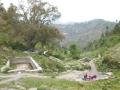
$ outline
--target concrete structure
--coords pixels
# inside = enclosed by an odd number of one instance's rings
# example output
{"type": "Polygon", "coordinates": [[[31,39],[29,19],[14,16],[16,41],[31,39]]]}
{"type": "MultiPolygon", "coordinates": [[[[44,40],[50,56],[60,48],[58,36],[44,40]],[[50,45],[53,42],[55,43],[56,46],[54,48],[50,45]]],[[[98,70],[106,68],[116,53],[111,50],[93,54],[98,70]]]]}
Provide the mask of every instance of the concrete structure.
{"type": "Polygon", "coordinates": [[[22,64],[20,65],[24,64],[25,65],[26,64],[27,66],[27,64],[31,66],[32,67],[28,69],[22,68],[18,68],[20,69],[16,68],[12,70],[7,71],[10,72],[42,72],[42,69],[35,60],[34,61],[32,57],[17,57],[15,58],[14,58],[10,60],[8,60],[7,64],[6,62],[6,66],[12,67],[10,66],[14,65],[17,65],[22,64]]]}

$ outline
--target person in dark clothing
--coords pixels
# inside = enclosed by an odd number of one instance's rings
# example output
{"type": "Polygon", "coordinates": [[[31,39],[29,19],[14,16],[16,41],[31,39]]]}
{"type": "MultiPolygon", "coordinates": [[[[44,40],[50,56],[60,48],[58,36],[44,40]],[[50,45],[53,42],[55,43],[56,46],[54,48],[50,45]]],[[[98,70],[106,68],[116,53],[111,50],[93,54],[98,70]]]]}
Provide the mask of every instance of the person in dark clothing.
{"type": "Polygon", "coordinates": [[[84,76],[84,80],[88,79],[87,78],[87,72],[84,76]]]}

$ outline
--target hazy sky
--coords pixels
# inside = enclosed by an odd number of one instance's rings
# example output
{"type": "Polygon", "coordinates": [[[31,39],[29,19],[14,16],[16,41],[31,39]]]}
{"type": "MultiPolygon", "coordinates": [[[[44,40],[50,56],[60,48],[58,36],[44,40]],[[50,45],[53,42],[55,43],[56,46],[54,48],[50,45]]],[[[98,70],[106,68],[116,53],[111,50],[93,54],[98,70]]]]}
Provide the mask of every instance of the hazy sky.
{"type": "MultiPolygon", "coordinates": [[[[69,22],[81,22],[90,20],[95,19],[103,19],[107,20],[112,21],[120,20],[120,0],[44,0],[47,1],[56,6],[57,6],[62,15],[60,19],[59,20],[59,21],[64,23],[69,22]]],[[[10,2],[12,2],[16,4],[17,4],[17,0],[2,0],[5,4],[5,6],[8,6],[10,2]]]]}

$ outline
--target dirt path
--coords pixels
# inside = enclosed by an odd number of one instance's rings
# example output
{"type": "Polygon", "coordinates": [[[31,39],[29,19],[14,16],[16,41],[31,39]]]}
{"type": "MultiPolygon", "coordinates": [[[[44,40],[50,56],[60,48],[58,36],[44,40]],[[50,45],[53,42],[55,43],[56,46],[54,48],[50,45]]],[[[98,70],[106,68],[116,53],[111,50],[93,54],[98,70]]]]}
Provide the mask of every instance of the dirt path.
{"type": "Polygon", "coordinates": [[[56,77],[59,79],[72,80],[81,82],[85,82],[83,79],[85,73],[88,73],[97,75],[97,78],[93,79],[96,80],[103,79],[107,79],[110,77],[107,75],[97,71],[96,64],[95,66],[94,60],[91,60],[89,63],[89,64],[91,68],[91,69],[89,72],[88,70],[84,71],[79,71],[75,70],[64,73],[56,77]]]}
{"type": "Polygon", "coordinates": [[[96,66],[94,62],[94,60],[91,60],[89,64],[90,64],[91,69],[90,72],[95,74],[98,75],[98,72],[96,66]]]}
{"type": "Polygon", "coordinates": [[[16,74],[7,75],[3,76],[1,75],[0,77],[3,78],[4,78],[4,79],[0,81],[0,84],[3,84],[8,83],[14,81],[16,81],[20,79],[25,77],[29,77],[42,78],[48,78],[48,76],[46,76],[39,74],[35,73],[37,74],[33,73],[35,74],[31,73],[18,73],[16,74]]]}
{"type": "Polygon", "coordinates": [[[55,78],[68,80],[75,81],[82,81],[83,74],[82,76],[83,72],[82,71],[72,70],[74,71],[69,71],[65,72],[55,78]]]}
{"type": "Polygon", "coordinates": [[[9,77],[9,75],[4,77],[5,78],[6,77],[6,79],[1,81],[0,80],[0,84],[3,84],[8,83],[14,81],[15,81],[21,78],[23,76],[20,74],[13,74],[15,75],[10,75],[9,77]]]}

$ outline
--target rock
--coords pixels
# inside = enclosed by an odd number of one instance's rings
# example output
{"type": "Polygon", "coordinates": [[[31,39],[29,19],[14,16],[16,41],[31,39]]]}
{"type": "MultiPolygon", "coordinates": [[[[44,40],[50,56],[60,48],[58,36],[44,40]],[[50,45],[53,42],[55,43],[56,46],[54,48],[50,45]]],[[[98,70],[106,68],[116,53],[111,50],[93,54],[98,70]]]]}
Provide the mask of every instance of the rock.
{"type": "Polygon", "coordinates": [[[30,90],[37,90],[37,88],[29,88],[31,89],[27,89],[30,90]]]}
{"type": "Polygon", "coordinates": [[[26,88],[22,86],[18,85],[15,86],[21,90],[26,90],[26,88]]]}
{"type": "Polygon", "coordinates": [[[80,60],[80,61],[87,62],[91,61],[91,58],[86,57],[81,59],[80,60]]]}
{"type": "Polygon", "coordinates": [[[45,55],[47,55],[48,51],[49,50],[45,51],[42,53],[45,55]]]}
{"type": "Polygon", "coordinates": [[[108,76],[112,76],[112,72],[108,72],[106,73],[108,76]]]}
{"type": "Polygon", "coordinates": [[[67,69],[71,69],[71,67],[72,66],[68,65],[63,66],[67,69]]]}

